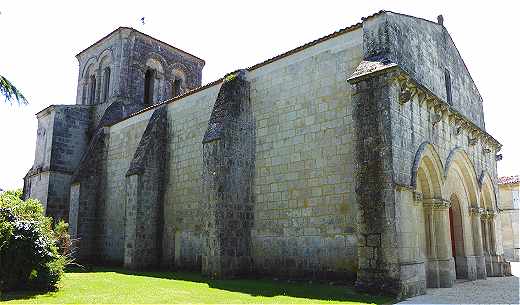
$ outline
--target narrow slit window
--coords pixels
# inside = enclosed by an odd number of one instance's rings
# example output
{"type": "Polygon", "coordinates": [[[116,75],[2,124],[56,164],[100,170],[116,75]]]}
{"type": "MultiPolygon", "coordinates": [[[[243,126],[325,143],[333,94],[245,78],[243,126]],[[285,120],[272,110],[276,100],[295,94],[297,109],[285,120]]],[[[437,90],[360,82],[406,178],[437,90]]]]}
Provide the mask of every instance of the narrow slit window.
{"type": "Polygon", "coordinates": [[[449,71],[446,68],[445,70],[445,80],[446,94],[446,98],[449,105],[453,105],[452,98],[451,78],[449,71]]]}

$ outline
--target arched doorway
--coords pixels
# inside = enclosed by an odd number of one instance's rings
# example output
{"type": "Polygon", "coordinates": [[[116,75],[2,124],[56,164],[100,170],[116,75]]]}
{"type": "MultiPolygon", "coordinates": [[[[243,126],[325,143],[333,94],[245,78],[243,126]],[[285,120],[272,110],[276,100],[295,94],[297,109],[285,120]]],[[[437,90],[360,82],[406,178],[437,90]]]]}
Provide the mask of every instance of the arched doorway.
{"type": "Polygon", "coordinates": [[[446,179],[443,189],[445,193],[449,198],[451,204],[450,213],[450,229],[452,232],[450,235],[452,243],[456,274],[457,279],[463,279],[476,280],[485,268],[481,261],[482,246],[480,240],[480,223],[479,219],[473,216],[471,211],[478,208],[478,184],[473,165],[464,150],[459,148],[452,151],[448,158],[445,171],[446,179]]]}
{"type": "Polygon", "coordinates": [[[432,144],[425,143],[419,150],[416,156],[415,183],[415,192],[422,210],[422,219],[418,219],[419,227],[418,237],[421,242],[421,256],[424,261],[426,280],[426,286],[430,288],[443,287],[452,287],[455,280],[455,269],[450,246],[449,217],[449,208],[450,204],[448,200],[443,199],[442,184],[443,186],[442,164],[432,144]]]}
{"type": "Polygon", "coordinates": [[[482,236],[483,252],[485,259],[485,265],[487,276],[502,276],[503,273],[502,268],[502,261],[500,245],[501,245],[501,234],[500,230],[496,230],[497,226],[497,217],[494,187],[490,177],[487,174],[482,176],[481,181],[481,208],[480,217],[482,236]]]}
{"type": "Polygon", "coordinates": [[[457,279],[466,278],[467,274],[463,265],[464,257],[466,257],[464,241],[464,234],[460,201],[457,196],[458,195],[453,194],[450,198],[451,205],[449,209],[450,230],[450,234],[452,255],[455,263],[456,277],[457,279]]]}

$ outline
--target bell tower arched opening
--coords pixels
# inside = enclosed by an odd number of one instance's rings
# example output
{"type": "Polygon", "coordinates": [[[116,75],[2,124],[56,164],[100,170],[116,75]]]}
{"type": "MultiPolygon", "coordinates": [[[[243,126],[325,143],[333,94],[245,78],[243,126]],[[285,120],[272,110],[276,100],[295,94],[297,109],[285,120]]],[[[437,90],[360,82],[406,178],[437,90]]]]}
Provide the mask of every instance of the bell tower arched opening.
{"type": "Polygon", "coordinates": [[[144,89],[144,104],[147,105],[151,105],[153,104],[154,94],[154,88],[155,70],[151,69],[148,69],[145,74],[144,89]]]}

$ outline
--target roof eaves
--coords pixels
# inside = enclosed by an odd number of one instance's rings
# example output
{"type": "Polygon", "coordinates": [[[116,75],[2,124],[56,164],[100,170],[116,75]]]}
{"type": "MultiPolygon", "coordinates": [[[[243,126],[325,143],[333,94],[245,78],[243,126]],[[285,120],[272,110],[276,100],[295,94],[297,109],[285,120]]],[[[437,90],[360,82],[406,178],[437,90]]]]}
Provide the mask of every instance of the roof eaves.
{"type": "Polygon", "coordinates": [[[371,15],[361,18],[362,21],[347,27],[334,32],[330,34],[317,39],[300,46],[281,54],[271,58],[247,68],[248,71],[252,71],[273,62],[296,53],[325,41],[336,37],[341,35],[358,29],[362,27],[363,21],[373,18],[382,14],[386,13],[385,9],[375,13],[371,15]]]}
{"type": "MultiPolygon", "coordinates": [[[[317,39],[276,56],[254,65],[245,70],[251,71],[296,53],[325,41],[358,29],[362,27],[362,22],[371,18],[376,17],[387,12],[388,11],[382,10],[371,15],[361,18],[362,21],[317,39]]],[[[200,87],[198,87],[176,97],[169,99],[136,112],[128,116],[109,125],[112,126],[120,122],[145,112],[149,110],[154,109],[163,105],[173,103],[183,98],[196,93],[205,89],[221,83],[225,79],[223,77],[200,87]]],[[[149,36],[136,30],[135,31],[147,36],[149,36]]],[[[225,74],[229,75],[230,73],[225,74]]]]}

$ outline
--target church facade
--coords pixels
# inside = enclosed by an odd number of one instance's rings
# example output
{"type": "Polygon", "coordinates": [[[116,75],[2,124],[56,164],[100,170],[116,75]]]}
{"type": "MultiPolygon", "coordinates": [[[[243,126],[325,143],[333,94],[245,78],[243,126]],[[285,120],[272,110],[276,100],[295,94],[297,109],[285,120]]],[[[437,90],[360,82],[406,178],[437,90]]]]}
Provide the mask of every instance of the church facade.
{"type": "Polygon", "coordinates": [[[38,113],[38,134],[35,162],[25,178],[24,196],[40,199],[50,217],[69,221],[71,235],[79,240],[77,259],[88,263],[121,265],[131,269],[155,268],[195,270],[212,277],[236,277],[254,275],[301,278],[356,280],[357,288],[391,292],[403,297],[425,293],[425,287],[451,287],[457,277],[472,280],[504,275],[508,266],[502,256],[496,162],[501,144],[486,132],[481,96],[441,19],[436,22],[383,10],[355,24],[246,69],[231,73],[218,80],[201,87],[203,60],[131,28],[119,28],[77,55],[80,64],[76,105],[52,105],[38,113]]]}

